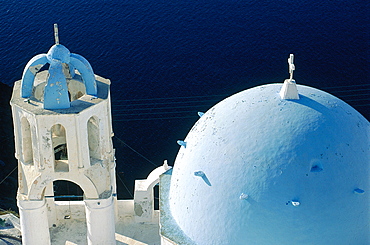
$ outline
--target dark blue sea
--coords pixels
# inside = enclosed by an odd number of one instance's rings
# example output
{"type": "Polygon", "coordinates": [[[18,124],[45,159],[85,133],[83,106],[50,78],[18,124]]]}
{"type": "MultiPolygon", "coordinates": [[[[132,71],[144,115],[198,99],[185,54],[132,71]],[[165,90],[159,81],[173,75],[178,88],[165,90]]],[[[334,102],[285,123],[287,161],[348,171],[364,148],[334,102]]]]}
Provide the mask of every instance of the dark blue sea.
{"type": "Polygon", "coordinates": [[[89,60],[95,73],[111,80],[111,89],[114,136],[114,145],[116,149],[119,197],[131,197],[123,182],[132,193],[134,179],[145,178],[154,167],[162,164],[165,158],[172,165],[179,147],[175,141],[184,138],[198,117],[197,112],[206,110],[225,97],[257,85],[284,81],[288,76],[287,59],[290,53],[294,53],[296,70],[294,76],[297,83],[312,86],[329,92],[348,102],[370,120],[369,49],[369,1],[359,0],[339,0],[333,1],[311,0],[243,0],[155,0],[83,0],[67,1],[53,0],[23,1],[7,0],[0,3],[0,24],[1,82],[11,85],[21,78],[24,66],[34,55],[47,52],[54,43],[53,24],[58,22],[60,42],[72,52],[80,54],[89,60]]]}

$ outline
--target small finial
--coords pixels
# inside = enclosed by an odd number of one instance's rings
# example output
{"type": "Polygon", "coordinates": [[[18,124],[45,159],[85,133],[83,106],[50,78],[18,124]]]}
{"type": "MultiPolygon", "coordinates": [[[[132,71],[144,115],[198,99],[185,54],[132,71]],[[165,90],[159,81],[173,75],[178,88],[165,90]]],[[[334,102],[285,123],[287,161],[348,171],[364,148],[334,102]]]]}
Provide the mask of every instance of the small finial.
{"type": "Polygon", "coordinates": [[[54,24],[54,29],[55,43],[57,46],[59,44],[59,40],[58,29],[58,25],[56,24],[54,24]]]}
{"type": "Polygon", "coordinates": [[[205,173],[202,171],[198,171],[194,172],[195,177],[196,176],[201,177],[205,176],[205,173]]]}
{"type": "Polygon", "coordinates": [[[212,185],[206,175],[203,171],[198,171],[194,172],[194,175],[202,178],[205,183],[209,186],[213,186],[212,185]]]}
{"type": "Polygon", "coordinates": [[[249,198],[249,195],[245,194],[246,193],[241,193],[241,195],[239,197],[240,200],[245,200],[249,198]]]}
{"type": "Polygon", "coordinates": [[[293,206],[298,207],[296,206],[300,206],[301,203],[297,200],[292,200],[291,202],[293,206]]]}
{"type": "Polygon", "coordinates": [[[179,140],[178,139],[177,144],[184,147],[185,149],[187,144],[185,141],[179,140]]]}
{"type": "Polygon", "coordinates": [[[291,53],[289,59],[288,57],[289,70],[290,76],[290,80],[293,80],[293,73],[295,69],[294,60],[294,55],[292,54],[291,53]]]}
{"type": "Polygon", "coordinates": [[[168,161],[166,160],[164,160],[164,162],[163,166],[165,170],[167,170],[171,168],[171,167],[168,166],[168,161]]]}
{"type": "Polygon", "coordinates": [[[203,112],[198,112],[198,116],[201,117],[206,113],[203,112]]]}

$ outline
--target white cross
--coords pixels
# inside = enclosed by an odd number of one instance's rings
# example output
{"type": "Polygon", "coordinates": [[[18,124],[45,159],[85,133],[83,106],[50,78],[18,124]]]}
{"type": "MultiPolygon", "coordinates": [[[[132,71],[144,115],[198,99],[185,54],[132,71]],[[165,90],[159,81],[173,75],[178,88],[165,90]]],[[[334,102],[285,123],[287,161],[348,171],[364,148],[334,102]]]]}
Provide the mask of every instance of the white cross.
{"type": "Polygon", "coordinates": [[[292,54],[291,53],[289,59],[288,57],[289,70],[290,76],[290,80],[293,80],[293,73],[295,69],[295,66],[293,62],[294,62],[294,55],[292,54]]]}

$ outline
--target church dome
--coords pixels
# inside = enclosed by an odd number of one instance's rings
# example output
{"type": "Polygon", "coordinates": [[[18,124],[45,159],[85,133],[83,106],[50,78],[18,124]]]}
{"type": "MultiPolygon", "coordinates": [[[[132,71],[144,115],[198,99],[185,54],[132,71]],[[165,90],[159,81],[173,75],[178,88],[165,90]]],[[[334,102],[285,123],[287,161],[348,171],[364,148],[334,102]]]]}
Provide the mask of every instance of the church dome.
{"type": "MultiPolygon", "coordinates": [[[[81,87],[79,80],[82,80],[84,86],[87,94],[94,96],[97,96],[97,87],[93,70],[89,62],[82,56],[78,54],[72,53],[63,45],[59,44],[58,28],[56,24],[54,25],[55,43],[49,50],[47,54],[39,54],[35,56],[29,61],[24,69],[21,82],[21,97],[29,99],[32,98],[43,102],[44,109],[65,109],[70,108],[71,96],[73,90],[77,90],[81,87]],[[39,72],[47,63],[50,65],[46,76],[42,76],[42,79],[36,85],[37,76],[39,72]],[[77,70],[81,79],[77,78],[76,73],[77,70]]],[[[80,96],[81,91],[80,91],[72,97],[80,96]]]]}
{"type": "Polygon", "coordinates": [[[214,106],[202,116],[189,132],[177,156],[173,170],[169,195],[169,203],[172,216],[186,236],[197,244],[365,244],[369,239],[369,174],[370,152],[370,126],[368,121],[359,113],[343,101],[323,91],[298,84],[299,100],[283,100],[279,94],[282,84],[270,84],[246,90],[227,98],[214,106]]]}

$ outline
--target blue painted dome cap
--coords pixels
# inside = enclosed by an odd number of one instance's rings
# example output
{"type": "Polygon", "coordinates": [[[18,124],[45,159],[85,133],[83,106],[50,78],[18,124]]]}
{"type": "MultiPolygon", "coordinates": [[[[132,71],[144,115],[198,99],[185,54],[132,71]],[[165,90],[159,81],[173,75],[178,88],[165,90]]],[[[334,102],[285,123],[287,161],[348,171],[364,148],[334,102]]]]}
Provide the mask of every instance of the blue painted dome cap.
{"type": "Polygon", "coordinates": [[[64,45],[58,44],[54,44],[49,50],[47,54],[47,58],[50,62],[53,60],[58,60],[62,62],[63,63],[70,63],[70,52],[64,45]]]}
{"type": "Polygon", "coordinates": [[[72,53],[63,45],[59,43],[58,29],[56,23],[54,27],[55,43],[46,54],[40,54],[33,57],[27,64],[24,70],[21,83],[21,96],[24,98],[28,98],[32,96],[35,79],[36,75],[45,64],[50,64],[48,71],[49,75],[46,80],[46,85],[44,91],[44,109],[62,109],[70,107],[70,101],[68,93],[68,85],[67,81],[74,78],[75,74],[75,70],[78,70],[85,86],[87,95],[97,96],[97,86],[93,70],[89,62],[85,58],[80,55],[72,53]]]}

